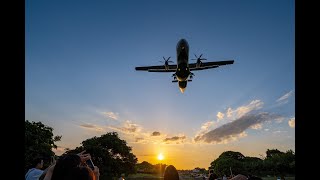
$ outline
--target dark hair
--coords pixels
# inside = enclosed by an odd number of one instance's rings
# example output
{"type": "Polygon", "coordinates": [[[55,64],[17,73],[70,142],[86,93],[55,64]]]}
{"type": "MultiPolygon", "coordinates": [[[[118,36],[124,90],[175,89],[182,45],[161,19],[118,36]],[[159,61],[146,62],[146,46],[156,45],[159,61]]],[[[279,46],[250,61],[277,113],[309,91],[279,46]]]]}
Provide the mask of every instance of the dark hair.
{"type": "Polygon", "coordinates": [[[90,168],[86,166],[77,166],[79,167],[75,167],[71,169],[65,177],[66,180],[95,180],[95,176],[94,173],[91,168],[90,168]]]}
{"type": "Polygon", "coordinates": [[[32,167],[36,167],[38,165],[36,164],[42,163],[40,162],[44,159],[41,157],[36,157],[36,158],[32,160],[31,165],[32,167]]]}
{"type": "Polygon", "coordinates": [[[166,167],[164,174],[164,180],[179,180],[179,176],[177,171],[175,167],[172,165],[170,165],[166,167]]]}
{"type": "Polygon", "coordinates": [[[65,179],[68,173],[74,168],[79,166],[81,162],[81,159],[79,155],[75,154],[68,154],[59,158],[59,160],[57,161],[53,171],[51,180],[60,180],[65,179]]]}

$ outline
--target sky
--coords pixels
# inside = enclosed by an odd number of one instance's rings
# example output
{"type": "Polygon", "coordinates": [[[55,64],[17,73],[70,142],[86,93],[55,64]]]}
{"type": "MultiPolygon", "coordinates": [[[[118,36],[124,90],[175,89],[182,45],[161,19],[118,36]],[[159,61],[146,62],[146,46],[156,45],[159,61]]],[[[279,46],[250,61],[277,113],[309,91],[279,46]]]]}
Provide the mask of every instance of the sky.
{"type": "Polygon", "coordinates": [[[65,149],[79,147],[84,140],[111,132],[117,132],[120,138],[126,141],[140,162],[145,161],[154,164],[162,163],[174,165],[178,169],[208,168],[213,161],[224,151],[237,151],[246,156],[263,158],[267,149],[277,149],[281,151],[295,150],[295,16],[293,0],[272,0],[214,1],[204,0],[200,1],[180,0],[149,1],[145,0],[129,1],[120,0],[98,1],[73,0],[67,1],[58,0],[54,1],[26,0],[25,8],[25,120],[40,122],[53,128],[54,135],[62,135],[61,141],[57,142],[58,148],[53,151],[60,156],[65,149]],[[195,71],[193,81],[189,82],[184,93],[179,92],[178,83],[172,83],[172,73],[160,73],[135,71],[136,66],[162,65],[161,60],[168,57],[176,63],[176,44],[182,37],[189,42],[189,58],[194,58],[194,54],[212,61],[234,60],[234,64],[201,71],[195,71]],[[160,152],[165,158],[160,161],[157,157],[160,152]]]}

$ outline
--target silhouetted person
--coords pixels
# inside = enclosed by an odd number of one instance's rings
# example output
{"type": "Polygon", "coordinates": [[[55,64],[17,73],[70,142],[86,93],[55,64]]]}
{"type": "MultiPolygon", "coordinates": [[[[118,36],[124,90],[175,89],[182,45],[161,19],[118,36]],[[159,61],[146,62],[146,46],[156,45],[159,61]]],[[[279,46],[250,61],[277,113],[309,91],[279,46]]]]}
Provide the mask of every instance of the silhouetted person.
{"type": "Polygon", "coordinates": [[[57,161],[52,174],[51,180],[60,180],[64,179],[66,175],[71,169],[75,167],[80,166],[81,162],[81,157],[76,154],[68,154],[70,155],[65,155],[62,157],[57,161]]]}
{"type": "Polygon", "coordinates": [[[179,180],[179,176],[178,172],[174,166],[172,165],[168,165],[170,166],[167,166],[164,172],[164,180],[179,180]]]}
{"type": "Polygon", "coordinates": [[[42,170],[43,166],[43,159],[39,157],[40,158],[35,158],[32,163],[32,168],[28,170],[28,171],[25,175],[25,179],[28,180],[38,180],[41,175],[42,175],[44,171],[42,170]]]}
{"type": "Polygon", "coordinates": [[[77,179],[78,175],[82,174],[85,176],[81,178],[88,178],[88,180],[98,180],[100,175],[99,170],[97,166],[94,166],[94,170],[91,170],[85,163],[86,159],[87,160],[92,157],[88,154],[83,154],[84,151],[78,154],[68,154],[63,156],[59,158],[55,165],[48,173],[52,174],[48,174],[48,178],[46,175],[45,180],[64,180],[77,179]],[[92,179],[91,175],[92,173],[96,176],[92,179]]]}
{"type": "Polygon", "coordinates": [[[98,177],[97,179],[93,170],[87,166],[79,166],[71,169],[70,170],[66,175],[65,178],[67,180],[97,180],[100,178],[98,177]]]}
{"type": "Polygon", "coordinates": [[[218,177],[214,172],[212,168],[209,172],[209,180],[214,180],[218,178],[218,177]]]}

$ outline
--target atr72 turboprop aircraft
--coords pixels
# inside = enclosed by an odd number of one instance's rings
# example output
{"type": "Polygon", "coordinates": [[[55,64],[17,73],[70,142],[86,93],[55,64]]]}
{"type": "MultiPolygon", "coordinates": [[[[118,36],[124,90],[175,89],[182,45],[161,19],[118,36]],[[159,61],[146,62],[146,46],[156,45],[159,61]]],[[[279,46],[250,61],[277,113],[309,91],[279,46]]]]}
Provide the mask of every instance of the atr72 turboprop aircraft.
{"type": "Polygon", "coordinates": [[[191,59],[198,61],[195,63],[190,63],[188,62],[189,58],[189,47],[188,43],[185,39],[181,39],[177,44],[176,48],[177,56],[177,64],[175,65],[169,65],[169,62],[173,62],[168,60],[171,58],[166,59],[163,57],[164,61],[164,65],[154,66],[149,66],[135,67],[135,70],[139,71],[158,72],[176,72],[171,76],[175,79],[171,82],[178,82],[179,87],[182,94],[185,90],[188,81],[191,82],[194,75],[191,71],[203,70],[207,69],[216,68],[223,65],[233,64],[234,60],[221,61],[207,62],[203,62],[200,60],[208,60],[204,58],[202,58],[202,53],[198,58],[195,54],[196,59],[191,59]]]}

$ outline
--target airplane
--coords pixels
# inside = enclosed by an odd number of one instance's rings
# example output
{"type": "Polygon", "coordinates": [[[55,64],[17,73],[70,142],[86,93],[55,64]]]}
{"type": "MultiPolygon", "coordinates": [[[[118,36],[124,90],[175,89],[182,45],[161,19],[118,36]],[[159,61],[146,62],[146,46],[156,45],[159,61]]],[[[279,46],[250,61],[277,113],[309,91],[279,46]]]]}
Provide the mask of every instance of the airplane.
{"type": "Polygon", "coordinates": [[[170,57],[166,59],[167,58],[163,57],[164,61],[160,61],[160,62],[164,62],[164,65],[152,66],[145,66],[135,67],[136,72],[137,71],[160,72],[173,72],[175,73],[171,75],[174,79],[171,81],[174,83],[178,82],[178,85],[182,94],[184,92],[187,86],[187,82],[191,82],[195,73],[190,72],[193,71],[203,70],[207,69],[216,68],[223,65],[233,64],[234,60],[219,61],[207,62],[202,62],[202,60],[208,60],[204,58],[202,58],[202,53],[199,57],[195,55],[196,59],[190,59],[192,60],[196,60],[196,63],[189,63],[189,46],[188,42],[184,39],[180,39],[177,44],[176,48],[177,58],[177,64],[171,64],[171,65],[168,63],[173,61],[169,61],[170,57]]]}

